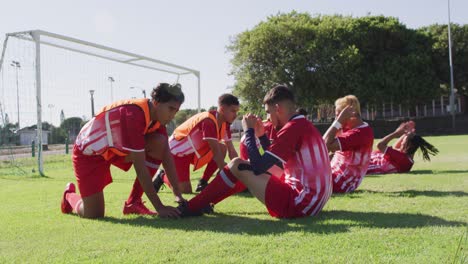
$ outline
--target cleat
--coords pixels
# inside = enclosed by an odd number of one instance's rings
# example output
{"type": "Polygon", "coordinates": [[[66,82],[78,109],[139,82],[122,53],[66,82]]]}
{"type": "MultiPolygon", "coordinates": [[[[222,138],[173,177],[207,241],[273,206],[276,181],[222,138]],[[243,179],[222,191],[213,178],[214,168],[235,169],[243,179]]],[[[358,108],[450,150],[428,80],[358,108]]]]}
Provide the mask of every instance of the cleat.
{"type": "Polygon", "coordinates": [[[202,211],[194,212],[190,211],[188,207],[188,203],[184,202],[186,203],[181,203],[177,208],[180,212],[180,217],[184,218],[188,217],[201,216],[203,215],[203,212],[202,211]]]}
{"type": "Polygon", "coordinates": [[[130,203],[130,204],[126,202],[124,203],[123,212],[124,215],[132,214],[143,215],[157,215],[157,213],[156,212],[149,209],[145,206],[143,201],[139,200],[139,201],[132,203],[130,203]]]}
{"type": "Polygon", "coordinates": [[[72,213],[73,209],[69,202],[66,199],[66,195],[69,193],[76,193],[76,188],[74,184],[72,183],[68,183],[64,191],[61,203],[61,209],[62,213],[67,214],[68,214],[72,213]]]}
{"type": "Polygon", "coordinates": [[[161,188],[164,184],[163,175],[164,177],[165,171],[162,169],[161,168],[153,179],[153,185],[157,193],[158,193],[161,188]]]}
{"type": "Polygon", "coordinates": [[[200,192],[204,189],[205,189],[208,184],[208,182],[206,180],[202,179],[200,179],[197,186],[196,191],[196,192],[200,192]]]}
{"type": "Polygon", "coordinates": [[[210,203],[209,205],[203,208],[201,209],[203,210],[201,210],[203,214],[213,214],[214,212],[214,204],[212,204],[210,203]]]}

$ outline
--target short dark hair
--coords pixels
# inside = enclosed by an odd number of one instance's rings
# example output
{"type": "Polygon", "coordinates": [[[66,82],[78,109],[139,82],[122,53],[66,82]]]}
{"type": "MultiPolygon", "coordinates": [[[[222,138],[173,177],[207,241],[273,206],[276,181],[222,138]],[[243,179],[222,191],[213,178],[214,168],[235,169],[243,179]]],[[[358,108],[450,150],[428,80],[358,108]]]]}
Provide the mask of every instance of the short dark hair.
{"type": "Polygon", "coordinates": [[[173,84],[172,85],[167,83],[160,83],[152,90],[151,94],[151,98],[155,101],[158,102],[163,103],[171,101],[175,101],[182,104],[184,102],[185,98],[183,93],[181,89],[181,85],[179,83],[173,84]]]}
{"type": "Polygon", "coordinates": [[[232,105],[239,106],[239,101],[237,97],[231,94],[229,94],[225,93],[227,94],[222,94],[218,99],[218,105],[230,106],[232,105]]]}
{"type": "Polygon", "coordinates": [[[284,85],[277,85],[268,91],[264,98],[263,103],[264,104],[272,105],[282,101],[290,101],[295,104],[295,100],[293,92],[287,87],[284,85]]]}
{"type": "Polygon", "coordinates": [[[299,114],[302,115],[307,116],[308,114],[307,110],[306,110],[303,108],[299,108],[295,111],[299,114]]]}

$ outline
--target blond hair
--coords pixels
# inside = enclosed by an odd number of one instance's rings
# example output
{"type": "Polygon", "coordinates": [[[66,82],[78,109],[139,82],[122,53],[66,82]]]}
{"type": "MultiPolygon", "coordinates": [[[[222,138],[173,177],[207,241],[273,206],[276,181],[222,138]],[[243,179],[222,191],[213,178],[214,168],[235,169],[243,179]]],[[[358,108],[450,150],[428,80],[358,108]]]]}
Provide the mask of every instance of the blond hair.
{"type": "Polygon", "coordinates": [[[335,107],[341,111],[347,106],[350,106],[354,108],[355,112],[361,115],[360,103],[357,97],[353,95],[348,95],[337,99],[335,102],[335,107]]]}

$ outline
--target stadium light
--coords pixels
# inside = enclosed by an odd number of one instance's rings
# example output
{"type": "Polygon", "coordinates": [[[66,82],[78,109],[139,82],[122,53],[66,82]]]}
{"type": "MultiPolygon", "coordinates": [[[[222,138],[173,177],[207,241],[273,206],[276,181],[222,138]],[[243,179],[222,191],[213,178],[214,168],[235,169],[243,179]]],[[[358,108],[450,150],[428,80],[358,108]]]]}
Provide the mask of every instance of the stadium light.
{"type": "Polygon", "coordinates": [[[146,97],[146,93],[145,89],[138,87],[133,86],[128,88],[133,90],[134,89],[140,89],[141,90],[144,97],[145,99],[146,97]]]}
{"type": "Polygon", "coordinates": [[[452,128],[454,133],[455,131],[455,108],[454,103],[455,99],[454,90],[454,81],[453,72],[452,51],[452,47],[451,32],[450,5],[450,0],[447,0],[448,6],[448,35],[449,55],[450,76],[450,86],[450,109],[452,117],[452,128]]]}
{"type": "Polygon", "coordinates": [[[10,65],[14,67],[15,67],[16,73],[16,79],[17,97],[17,115],[18,131],[20,128],[20,119],[19,102],[19,90],[18,75],[18,71],[21,67],[20,63],[19,61],[15,61],[13,60],[10,65]]]}
{"type": "Polygon", "coordinates": [[[91,98],[91,113],[93,118],[95,116],[94,109],[94,99],[93,95],[95,90],[89,90],[91,98]]]}
{"type": "Polygon", "coordinates": [[[108,79],[110,83],[111,93],[111,103],[115,102],[114,101],[113,94],[113,82],[115,82],[114,78],[111,76],[109,76],[108,79]]]}

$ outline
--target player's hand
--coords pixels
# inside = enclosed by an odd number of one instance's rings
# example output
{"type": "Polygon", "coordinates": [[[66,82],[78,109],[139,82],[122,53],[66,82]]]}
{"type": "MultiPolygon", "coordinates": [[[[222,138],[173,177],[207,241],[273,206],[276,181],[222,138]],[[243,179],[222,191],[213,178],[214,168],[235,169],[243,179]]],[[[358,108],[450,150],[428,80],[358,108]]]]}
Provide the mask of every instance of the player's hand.
{"type": "Polygon", "coordinates": [[[408,121],[407,124],[407,132],[410,133],[415,133],[416,131],[415,126],[415,122],[413,121],[408,121]]]}
{"type": "Polygon", "coordinates": [[[396,128],[395,133],[398,135],[396,136],[400,136],[408,132],[408,126],[407,122],[403,122],[405,123],[401,123],[397,129],[396,128]]]}
{"type": "Polygon", "coordinates": [[[254,128],[255,130],[255,126],[257,121],[257,117],[254,115],[249,113],[249,114],[243,116],[242,123],[242,124],[244,131],[246,131],[250,128],[254,128]]]}
{"type": "Polygon", "coordinates": [[[257,138],[258,138],[264,135],[265,133],[265,128],[261,119],[259,118],[257,118],[257,122],[255,126],[255,134],[257,138]]]}
{"type": "Polygon", "coordinates": [[[346,123],[346,122],[352,118],[357,116],[357,114],[352,106],[346,106],[340,113],[337,119],[342,125],[346,123]]]}
{"type": "Polygon", "coordinates": [[[169,206],[163,206],[157,210],[158,216],[164,218],[179,218],[180,216],[180,211],[176,208],[169,206]]]}

